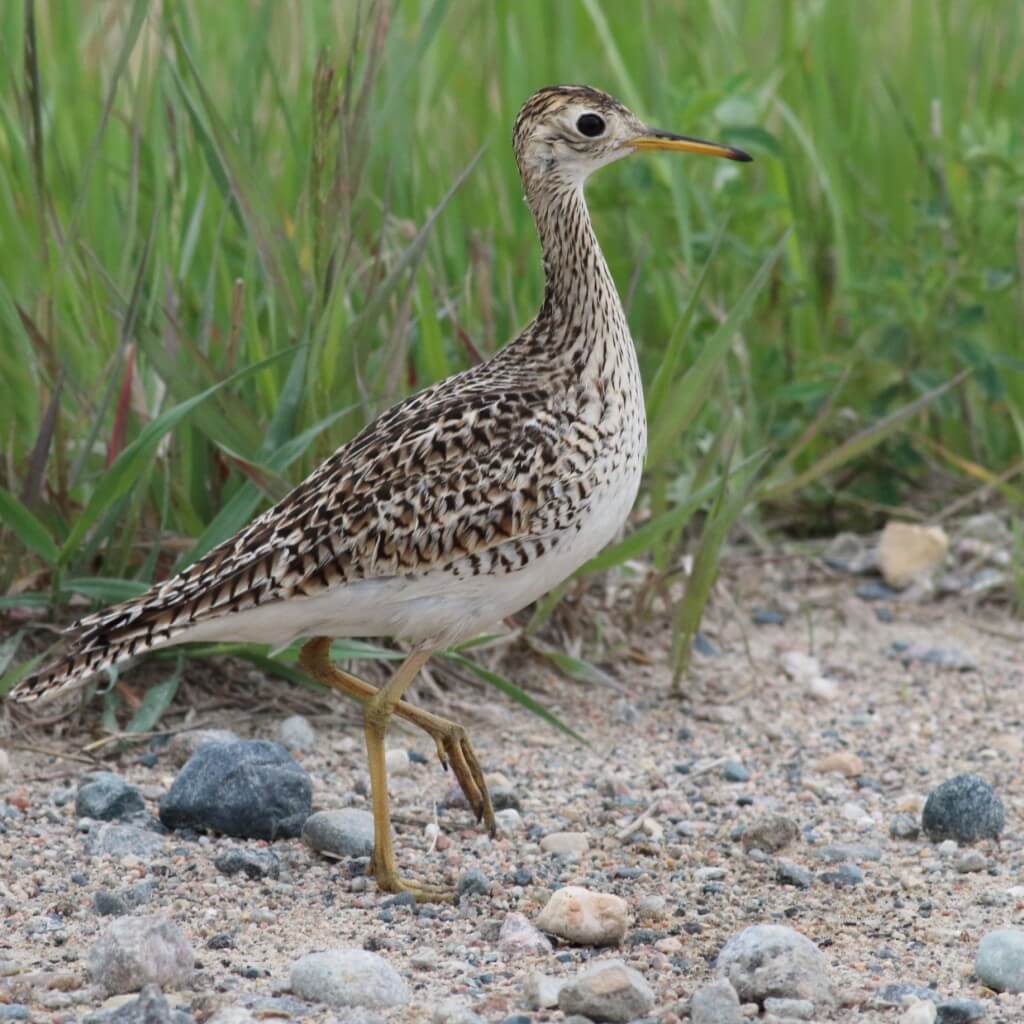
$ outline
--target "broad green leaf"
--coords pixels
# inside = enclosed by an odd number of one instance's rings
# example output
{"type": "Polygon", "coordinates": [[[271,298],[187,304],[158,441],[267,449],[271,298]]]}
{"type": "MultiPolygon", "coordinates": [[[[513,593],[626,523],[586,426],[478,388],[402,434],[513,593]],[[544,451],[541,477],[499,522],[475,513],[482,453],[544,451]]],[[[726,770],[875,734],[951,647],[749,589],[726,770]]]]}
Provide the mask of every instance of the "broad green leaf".
{"type": "Polygon", "coordinates": [[[51,566],[55,565],[59,556],[58,548],[49,532],[36,516],[16,497],[0,487],[0,528],[9,528],[24,546],[40,556],[51,566]]]}

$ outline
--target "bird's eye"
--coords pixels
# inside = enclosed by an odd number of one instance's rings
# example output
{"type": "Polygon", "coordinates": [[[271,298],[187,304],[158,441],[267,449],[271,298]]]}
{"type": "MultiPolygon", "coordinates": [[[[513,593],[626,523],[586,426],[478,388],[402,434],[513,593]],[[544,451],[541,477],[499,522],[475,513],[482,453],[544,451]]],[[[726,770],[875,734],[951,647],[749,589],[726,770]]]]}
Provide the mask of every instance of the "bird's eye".
{"type": "Polygon", "coordinates": [[[592,113],[587,113],[580,116],[577,122],[577,128],[582,135],[592,138],[599,136],[605,131],[605,122],[599,115],[592,113]]]}

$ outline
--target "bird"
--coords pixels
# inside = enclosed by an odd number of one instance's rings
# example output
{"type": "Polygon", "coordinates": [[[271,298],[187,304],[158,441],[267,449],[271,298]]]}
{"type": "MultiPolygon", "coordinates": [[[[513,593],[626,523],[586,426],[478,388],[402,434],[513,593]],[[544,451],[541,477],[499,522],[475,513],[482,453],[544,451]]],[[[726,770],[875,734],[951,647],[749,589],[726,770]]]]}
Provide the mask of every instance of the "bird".
{"type": "Polygon", "coordinates": [[[378,416],[272,507],[181,572],[134,598],[83,618],[68,629],[69,645],[58,660],[24,679],[12,696],[27,704],[69,692],[104,670],[154,649],[194,641],[257,642],[282,647],[302,639],[297,664],[314,679],[361,702],[375,828],[370,870],[381,892],[409,892],[421,900],[451,900],[451,889],[400,875],[395,855],[385,763],[384,735],[393,714],[422,729],[434,740],[441,765],[451,769],[478,820],[495,834],[495,813],[479,761],[464,727],[405,701],[402,696],[433,653],[469,639],[529,605],[575,572],[616,536],[627,521],[640,486],[648,430],[637,355],[619,295],[592,226],[584,196],[584,183],[597,169],[640,151],[694,152],[747,163],[752,157],[737,148],[650,127],[612,96],[588,85],[542,87],[525,101],[513,122],[513,151],[542,250],[544,293],[538,313],[515,338],[484,361],[412,395],[378,416]],[[390,637],[405,645],[406,656],[387,683],[378,689],[330,662],[331,640],[347,637],[390,637]]]}

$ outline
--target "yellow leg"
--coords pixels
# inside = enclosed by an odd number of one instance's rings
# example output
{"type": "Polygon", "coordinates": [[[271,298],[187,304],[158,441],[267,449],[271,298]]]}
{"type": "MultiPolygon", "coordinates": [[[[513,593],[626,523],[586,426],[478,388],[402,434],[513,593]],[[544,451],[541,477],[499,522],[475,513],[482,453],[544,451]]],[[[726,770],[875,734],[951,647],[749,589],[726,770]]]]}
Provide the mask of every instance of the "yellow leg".
{"type": "MultiPolygon", "coordinates": [[[[412,705],[400,699],[392,711],[398,716],[424,730],[434,740],[438,758],[446,770],[450,767],[478,821],[482,821],[492,836],[496,834],[496,823],[492,804],[482,771],[465,729],[457,724],[412,705]]],[[[344,693],[365,705],[377,695],[378,691],[375,687],[331,664],[329,659],[330,639],[325,637],[310,639],[302,648],[299,655],[299,664],[312,678],[326,686],[344,693]]]]}

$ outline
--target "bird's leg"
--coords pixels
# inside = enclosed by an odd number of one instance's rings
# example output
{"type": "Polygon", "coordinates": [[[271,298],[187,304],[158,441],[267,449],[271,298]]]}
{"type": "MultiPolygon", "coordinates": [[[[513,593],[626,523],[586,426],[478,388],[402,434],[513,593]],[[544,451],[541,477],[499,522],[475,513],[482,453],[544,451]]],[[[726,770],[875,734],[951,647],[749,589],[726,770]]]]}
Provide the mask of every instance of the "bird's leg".
{"type": "MultiPolygon", "coordinates": [[[[492,836],[497,833],[493,807],[483,774],[465,729],[457,724],[400,700],[394,709],[394,714],[424,730],[434,740],[440,762],[446,770],[450,767],[478,821],[482,820],[492,836]]],[[[326,686],[344,693],[354,698],[364,705],[378,693],[376,688],[355,676],[336,667],[329,660],[330,638],[318,637],[308,641],[299,651],[299,664],[312,678],[326,686]]]]}
{"type": "Polygon", "coordinates": [[[389,719],[399,703],[401,696],[430,655],[430,651],[419,651],[409,655],[386,685],[379,690],[366,704],[364,720],[375,834],[371,869],[381,890],[394,893],[408,891],[418,899],[428,901],[452,900],[452,890],[409,881],[399,876],[394,856],[385,757],[384,739],[389,719]]]}

